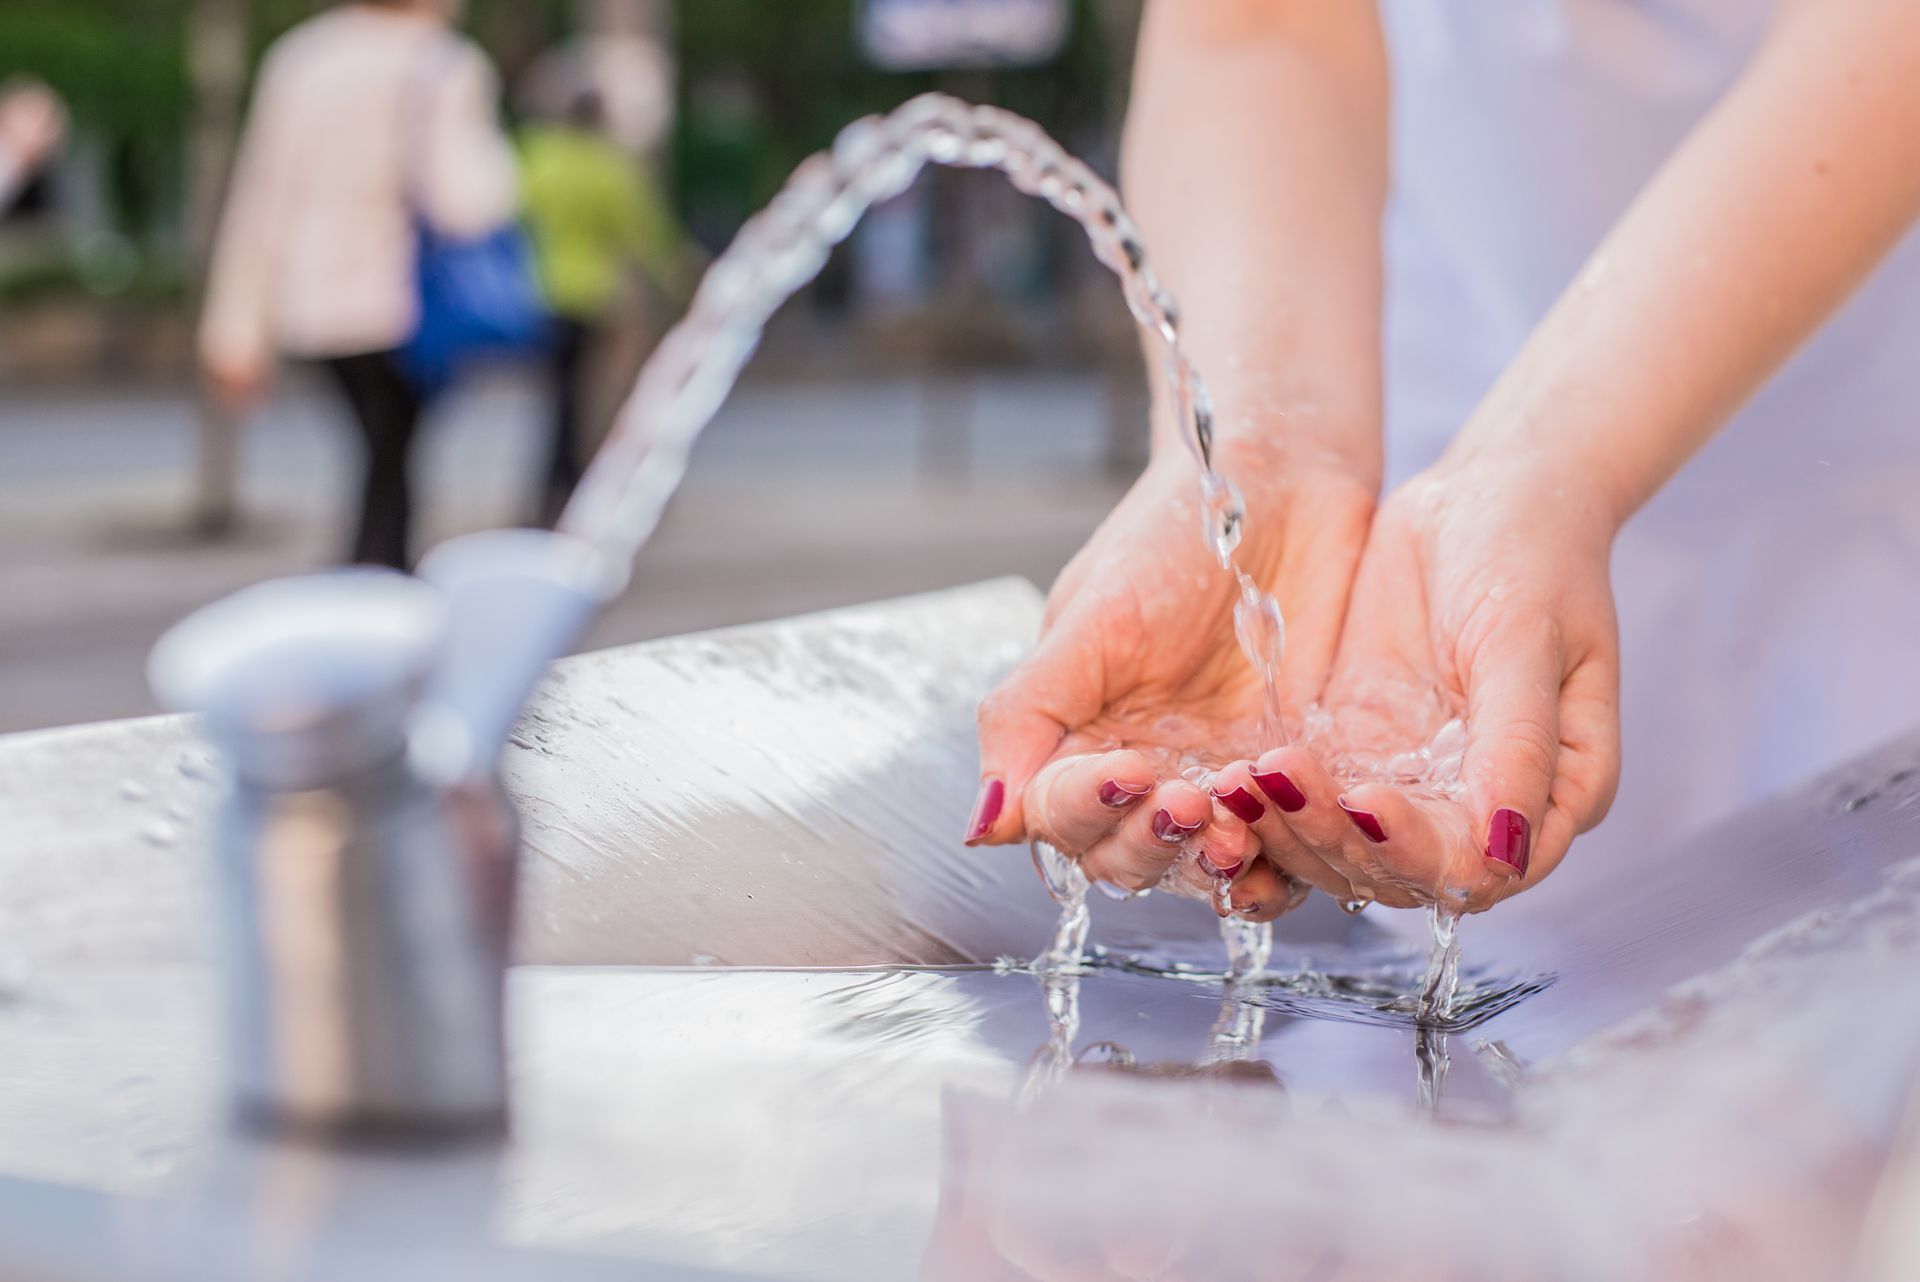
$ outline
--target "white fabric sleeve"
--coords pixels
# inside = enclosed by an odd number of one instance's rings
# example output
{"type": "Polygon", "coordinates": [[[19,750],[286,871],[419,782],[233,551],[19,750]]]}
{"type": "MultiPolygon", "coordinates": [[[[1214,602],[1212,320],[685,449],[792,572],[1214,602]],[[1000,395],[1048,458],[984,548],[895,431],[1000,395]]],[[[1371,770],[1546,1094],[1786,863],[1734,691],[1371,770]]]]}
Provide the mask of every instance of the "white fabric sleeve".
{"type": "Polygon", "coordinates": [[[518,204],[517,164],[513,149],[498,120],[499,80],[484,54],[463,39],[433,92],[417,194],[433,227],[452,235],[473,236],[495,229],[515,216],[518,204]]]}
{"type": "Polygon", "coordinates": [[[201,363],[222,368],[258,369],[275,357],[271,314],[279,245],[280,212],[292,186],[288,166],[296,162],[295,150],[282,138],[290,124],[283,104],[285,60],[271,52],[263,64],[230,179],[214,244],[198,339],[201,363]]]}

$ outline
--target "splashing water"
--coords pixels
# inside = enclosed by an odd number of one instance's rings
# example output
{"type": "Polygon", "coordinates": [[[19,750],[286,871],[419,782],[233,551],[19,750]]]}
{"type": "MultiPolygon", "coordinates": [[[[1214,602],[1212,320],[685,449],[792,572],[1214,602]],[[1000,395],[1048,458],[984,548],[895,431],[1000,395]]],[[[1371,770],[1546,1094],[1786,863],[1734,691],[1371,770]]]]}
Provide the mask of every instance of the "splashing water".
{"type": "Polygon", "coordinates": [[[1417,1013],[1422,1021],[1444,1020],[1452,1014],[1459,986],[1460,951],[1458,936],[1459,914],[1437,903],[1428,907],[1428,917],[1432,940],[1430,955],[1417,1002],[1417,1013]]]}

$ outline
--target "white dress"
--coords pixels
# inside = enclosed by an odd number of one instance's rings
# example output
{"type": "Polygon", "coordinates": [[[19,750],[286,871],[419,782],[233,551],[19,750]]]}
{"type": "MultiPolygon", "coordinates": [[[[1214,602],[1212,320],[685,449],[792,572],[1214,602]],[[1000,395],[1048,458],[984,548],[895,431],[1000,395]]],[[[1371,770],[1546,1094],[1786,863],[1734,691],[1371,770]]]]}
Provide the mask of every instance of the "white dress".
{"type": "MultiPolygon", "coordinates": [[[[1677,850],[1685,834],[1920,724],[1920,401],[1920,239],[1910,235],[1846,307],[1621,533],[1613,563],[1622,638],[1624,769],[1612,814],[1577,845],[1553,885],[1566,894],[1604,872],[1608,851],[1653,842],[1677,850]]],[[[1387,411],[1389,484],[1431,463],[1619,214],[1735,77],[1759,42],[1772,6],[1756,0],[1381,0],[1394,62],[1394,190],[1388,229],[1387,411]]]]}

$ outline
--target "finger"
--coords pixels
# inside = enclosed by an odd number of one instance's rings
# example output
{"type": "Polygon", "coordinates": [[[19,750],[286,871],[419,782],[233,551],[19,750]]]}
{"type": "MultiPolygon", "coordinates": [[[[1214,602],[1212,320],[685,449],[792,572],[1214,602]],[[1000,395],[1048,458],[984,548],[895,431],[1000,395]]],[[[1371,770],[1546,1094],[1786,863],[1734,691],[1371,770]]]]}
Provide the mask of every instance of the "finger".
{"type": "Polygon", "coordinates": [[[1291,910],[1304,900],[1303,883],[1294,881],[1268,861],[1256,860],[1248,864],[1242,875],[1234,882],[1229,902],[1233,913],[1248,920],[1258,922],[1270,921],[1291,910]]]}
{"type": "Polygon", "coordinates": [[[964,837],[967,845],[1008,843],[1024,837],[1024,795],[1032,777],[1057,750],[1066,733],[1091,718],[1099,710],[1103,685],[1100,650],[1100,630],[1063,620],[1051,627],[1034,650],[983,700],[977,717],[981,754],[980,786],[964,837]]]}
{"type": "Polygon", "coordinates": [[[1560,692],[1566,672],[1557,626],[1545,613],[1520,612],[1490,631],[1473,650],[1467,665],[1465,686],[1467,739],[1462,776],[1476,832],[1484,835],[1482,851],[1490,873],[1519,880],[1526,876],[1532,851],[1532,835],[1546,815],[1558,758],[1560,692]]]}
{"type": "MultiPolygon", "coordinates": [[[[1325,864],[1333,875],[1348,882],[1347,892],[1332,891],[1344,899],[1374,891],[1372,866],[1365,839],[1357,830],[1353,818],[1340,806],[1341,786],[1315,757],[1302,747],[1271,749],[1257,760],[1251,777],[1264,794],[1272,800],[1282,822],[1302,847],[1325,864]]],[[[1394,907],[1394,896],[1374,895],[1394,907]]]]}
{"type": "Polygon", "coordinates": [[[1366,868],[1371,889],[1381,902],[1401,907],[1437,901],[1463,912],[1487,908],[1502,896],[1509,879],[1488,868],[1476,837],[1471,811],[1458,800],[1421,793],[1384,783],[1368,783],[1351,787],[1342,799],[1360,840],[1354,855],[1366,868]]]}
{"type": "Polygon", "coordinates": [[[1246,823],[1232,813],[1209,793],[1210,817],[1202,829],[1187,841],[1186,848],[1196,856],[1199,872],[1232,881],[1260,851],[1259,841],[1246,823]]]}
{"type": "Polygon", "coordinates": [[[1565,856],[1575,836],[1599,823],[1611,805],[1618,783],[1621,755],[1617,664],[1610,646],[1604,656],[1598,655],[1576,667],[1561,689],[1560,750],[1548,809],[1537,832],[1527,873],[1514,890],[1537,883],[1553,870],[1565,856]]]}
{"type": "Polygon", "coordinates": [[[1151,793],[1157,781],[1153,768],[1141,754],[1131,749],[1058,758],[1041,769],[1026,789],[1025,821],[1028,834],[1043,837],[1064,852],[1078,856],[1115,833],[1127,813],[1151,793]]]}
{"type": "Polygon", "coordinates": [[[1117,832],[1088,851],[1081,863],[1088,877],[1134,891],[1152,888],[1181,855],[1187,842],[1211,821],[1213,808],[1210,798],[1195,785],[1181,778],[1160,783],[1146,801],[1131,808],[1117,832]]]}
{"type": "MultiPolygon", "coordinates": [[[[1291,877],[1343,901],[1352,897],[1351,882],[1303,844],[1287,824],[1278,802],[1254,781],[1254,764],[1245,760],[1232,763],[1218,773],[1213,788],[1218,801],[1248,824],[1259,843],[1263,857],[1291,877]]],[[[1303,804],[1292,782],[1283,774],[1268,773],[1268,785],[1292,804],[1303,804]]]]}
{"type": "Polygon", "coordinates": [[[1205,791],[1210,803],[1210,816],[1203,826],[1184,840],[1182,856],[1177,858],[1161,883],[1180,892],[1206,899],[1217,908],[1221,883],[1230,883],[1261,854],[1259,841],[1246,824],[1224,807],[1210,791],[1212,774],[1190,774],[1183,776],[1188,782],[1205,791]]]}

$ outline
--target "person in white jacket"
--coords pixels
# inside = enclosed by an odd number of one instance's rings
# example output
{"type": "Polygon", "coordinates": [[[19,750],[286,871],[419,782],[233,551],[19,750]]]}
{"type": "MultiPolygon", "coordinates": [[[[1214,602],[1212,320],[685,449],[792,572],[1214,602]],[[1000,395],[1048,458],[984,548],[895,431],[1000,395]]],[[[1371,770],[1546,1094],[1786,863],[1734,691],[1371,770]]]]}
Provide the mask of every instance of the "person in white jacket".
{"type": "Polygon", "coordinates": [[[352,0],[298,25],[273,44],[263,61],[216,243],[199,342],[201,369],[215,397],[231,412],[242,415],[258,405],[279,355],[324,364],[346,399],[365,445],[365,486],[350,559],[405,568],[409,562],[410,456],[422,402],[396,357],[418,325],[413,217],[416,212],[450,235],[478,235],[511,218],[516,206],[515,158],[497,119],[498,77],[480,50],[450,29],[458,7],[449,0],[352,0]]]}

